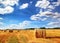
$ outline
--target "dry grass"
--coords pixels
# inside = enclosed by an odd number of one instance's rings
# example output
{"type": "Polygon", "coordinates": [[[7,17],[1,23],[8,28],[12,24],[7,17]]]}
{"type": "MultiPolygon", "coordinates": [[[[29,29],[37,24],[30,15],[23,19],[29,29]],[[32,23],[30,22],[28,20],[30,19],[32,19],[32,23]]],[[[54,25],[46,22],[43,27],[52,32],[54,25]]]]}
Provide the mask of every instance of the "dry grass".
{"type": "MultiPolygon", "coordinates": [[[[1,31],[0,32],[0,43],[8,43],[9,38],[12,36],[14,37],[15,35],[18,39],[19,43],[60,43],[60,30],[56,30],[55,28],[55,30],[51,29],[50,30],[48,29],[46,30],[21,30],[17,31],[19,30],[14,30],[13,32],[5,31],[7,32],[1,31]]],[[[14,40],[15,40],[15,39],[14,38],[14,40]]],[[[12,40],[12,42],[13,42],[13,41],[12,40]]]]}

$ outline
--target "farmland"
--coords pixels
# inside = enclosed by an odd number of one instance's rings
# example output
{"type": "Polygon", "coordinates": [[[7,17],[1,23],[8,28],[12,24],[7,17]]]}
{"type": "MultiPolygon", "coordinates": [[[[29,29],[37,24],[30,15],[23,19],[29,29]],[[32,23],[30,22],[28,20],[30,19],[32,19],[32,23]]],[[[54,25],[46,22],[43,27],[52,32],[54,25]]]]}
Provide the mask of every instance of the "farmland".
{"type": "Polygon", "coordinates": [[[0,43],[60,43],[60,29],[36,29],[34,30],[0,30],[0,43]]]}

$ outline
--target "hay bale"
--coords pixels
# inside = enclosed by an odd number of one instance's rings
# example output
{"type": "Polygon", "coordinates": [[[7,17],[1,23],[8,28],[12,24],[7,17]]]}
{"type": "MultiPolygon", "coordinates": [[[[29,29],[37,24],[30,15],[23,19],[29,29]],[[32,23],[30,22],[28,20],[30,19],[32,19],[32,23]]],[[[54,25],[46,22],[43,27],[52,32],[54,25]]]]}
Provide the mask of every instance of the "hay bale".
{"type": "Polygon", "coordinates": [[[42,38],[43,36],[42,30],[36,30],[36,35],[35,33],[36,37],[37,38],[42,38]]]}

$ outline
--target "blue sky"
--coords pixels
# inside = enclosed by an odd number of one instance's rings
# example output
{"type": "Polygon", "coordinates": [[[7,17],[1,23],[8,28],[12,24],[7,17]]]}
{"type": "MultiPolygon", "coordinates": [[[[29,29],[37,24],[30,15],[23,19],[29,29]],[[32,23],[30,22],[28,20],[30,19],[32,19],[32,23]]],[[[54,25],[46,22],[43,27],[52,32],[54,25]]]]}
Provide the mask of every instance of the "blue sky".
{"type": "Polygon", "coordinates": [[[51,28],[52,27],[60,27],[60,9],[59,11],[60,7],[60,0],[0,0],[0,29],[14,29],[12,28],[16,29],[20,29],[29,28],[34,28],[47,27],[51,28]]]}

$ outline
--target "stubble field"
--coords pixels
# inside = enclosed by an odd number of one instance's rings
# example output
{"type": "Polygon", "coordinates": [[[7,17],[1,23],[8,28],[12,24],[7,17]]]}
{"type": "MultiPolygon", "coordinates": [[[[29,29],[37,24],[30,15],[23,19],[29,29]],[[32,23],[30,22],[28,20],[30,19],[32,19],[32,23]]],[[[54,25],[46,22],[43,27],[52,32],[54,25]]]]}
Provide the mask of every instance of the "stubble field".
{"type": "Polygon", "coordinates": [[[36,30],[0,30],[0,43],[60,43],[60,29],[45,29],[47,30],[43,29],[37,29],[39,30],[34,29],[36,30]]]}

